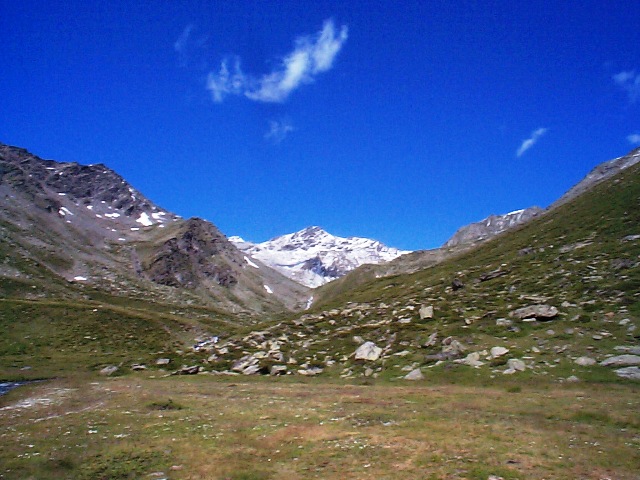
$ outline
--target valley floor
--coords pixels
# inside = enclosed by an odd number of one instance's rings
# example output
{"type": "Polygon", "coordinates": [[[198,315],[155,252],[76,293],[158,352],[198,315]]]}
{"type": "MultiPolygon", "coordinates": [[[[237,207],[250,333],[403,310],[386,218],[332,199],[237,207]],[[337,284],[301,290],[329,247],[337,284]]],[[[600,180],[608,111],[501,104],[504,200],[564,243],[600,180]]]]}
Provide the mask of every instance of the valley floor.
{"type": "Polygon", "coordinates": [[[0,398],[0,478],[161,479],[446,479],[637,479],[640,462],[640,401],[637,384],[566,384],[503,382],[493,385],[469,385],[413,383],[347,384],[314,379],[225,378],[208,376],[153,378],[149,375],[133,375],[116,378],[80,378],[37,383],[21,387],[0,398]]]}

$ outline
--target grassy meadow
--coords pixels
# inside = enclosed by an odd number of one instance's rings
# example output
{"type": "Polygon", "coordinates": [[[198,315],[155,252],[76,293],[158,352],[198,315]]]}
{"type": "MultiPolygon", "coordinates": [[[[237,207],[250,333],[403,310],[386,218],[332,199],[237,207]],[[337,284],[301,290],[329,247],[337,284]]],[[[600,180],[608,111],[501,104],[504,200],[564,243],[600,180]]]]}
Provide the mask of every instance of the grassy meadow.
{"type": "Polygon", "coordinates": [[[640,462],[640,398],[634,384],[580,384],[552,385],[542,382],[524,383],[499,379],[495,385],[453,384],[443,379],[433,382],[381,382],[340,383],[317,379],[223,377],[204,375],[189,377],[162,377],[156,371],[111,378],[81,376],[26,385],[0,398],[0,479],[132,479],[136,478],[197,479],[488,479],[491,475],[505,479],[637,479],[640,462]]]}

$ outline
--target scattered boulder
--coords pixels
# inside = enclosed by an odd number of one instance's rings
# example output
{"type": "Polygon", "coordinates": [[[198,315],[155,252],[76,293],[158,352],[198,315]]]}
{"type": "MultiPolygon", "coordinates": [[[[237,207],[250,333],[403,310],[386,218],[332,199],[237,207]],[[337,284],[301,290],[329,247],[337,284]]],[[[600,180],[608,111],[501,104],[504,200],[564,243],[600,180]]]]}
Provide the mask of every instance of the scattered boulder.
{"type": "Polygon", "coordinates": [[[464,364],[473,367],[479,367],[483,365],[484,365],[484,363],[480,361],[480,353],[478,352],[471,352],[473,353],[469,353],[464,359],[455,360],[457,361],[454,362],[464,364]]]}
{"type": "Polygon", "coordinates": [[[640,367],[636,366],[628,366],[630,367],[621,368],[614,371],[616,375],[622,378],[633,380],[640,380],[640,367]]]}
{"type": "Polygon", "coordinates": [[[134,371],[140,371],[145,370],[147,369],[146,365],[142,364],[133,364],[130,368],[134,371]]]}
{"type": "Polygon", "coordinates": [[[460,280],[456,278],[452,281],[451,286],[454,291],[460,290],[460,289],[464,288],[464,283],[460,280]]]}
{"type": "Polygon", "coordinates": [[[201,369],[201,367],[197,365],[193,365],[195,366],[184,366],[175,372],[174,374],[179,375],[193,375],[199,373],[201,369]]]}
{"type": "Polygon", "coordinates": [[[259,373],[261,369],[260,365],[257,363],[252,365],[251,365],[242,370],[241,374],[246,375],[253,375],[259,373]]]}
{"type": "Polygon", "coordinates": [[[434,310],[433,306],[422,306],[419,311],[420,319],[422,320],[429,319],[433,319],[434,317],[434,310]]]}
{"type": "Polygon", "coordinates": [[[513,374],[519,371],[525,371],[526,367],[526,365],[523,360],[517,359],[509,359],[507,362],[507,369],[502,373],[505,374],[513,374]]]}
{"type": "Polygon", "coordinates": [[[574,360],[574,363],[580,366],[591,366],[597,364],[596,360],[590,357],[584,356],[582,356],[574,360]]]}
{"type": "Polygon", "coordinates": [[[602,366],[617,367],[640,366],[640,356],[636,355],[625,354],[607,358],[599,364],[602,366]]]}
{"type": "Polygon", "coordinates": [[[556,317],[559,313],[558,309],[556,307],[544,304],[538,304],[520,308],[511,312],[510,315],[524,321],[531,319],[540,320],[549,320],[556,317]]]}
{"type": "Polygon", "coordinates": [[[118,371],[118,367],[114,365],[108,365],[110,366],[106,366],[99,371],[100,374],[105,376],[109,376],[113,374],[117,371],[118,371]]]}
{"type": "Polygon", "coordinates": [[[240,372],[244,373],[244,370],[249,367],[256,366],[260,360],[251,355],[245,355],[239,359],[232,365],[231,370],[236,372],[240,372]]]}
{"type": "Polygon", "coordinates": [[[510,327],[513,325],[513,321],[509,319],[503,318],[499,318],[497,319],[496,320],[496,326],[509,327],[510,327]]]}
{"type": "Polygon", "coordinates": [[[166,358],[161,358],[156,360],[156,365],[161,366],[167,365],[170,363],[170,359],[166,358]]]}
{"type": "Polygon", "coordinates": [[[492,358],[497,358],[502,356],[509,352],[509,349],[499,346],[495,346],[497,347],[492,347],[490,351],[490,354],[492,358]]]}
{"type": "Polygon", "coordinates": [[[425,378],[420,368],[416,368],[410,372],[405,376],[404,377],[405,380],[417,381],[422,380],[425,378]]]}
{"type": "Polygon", "coordinates": [[[453,337],[446,337],[442,342],[442,356],[446,359],[451,359],[460,357],[466,349],[458,340],[453,339],[453,337]]]}
{"type": "Polygon", "coordinates": [[[376,346],[373,342],[367,341],[361,345],[355,352],[355,360],[377,361],[382,353],[382,348],[376,346]]]}
{"type": "Polygon", "coordinates": [[[273,365],[270,370],[270,375],[274,376],[283,375],[287,373],[287,366],[283,365],[273,365]]]}
{"type": "Polygon", "coordinates": [[[424,347],[430,347],[436,345],[437,341],[437,332],[433,332],[429,337],[425,343],[424,342],[424,347]]]}
{"type": "Polygon", "coordinates": [[[480,282],[483,282],[503,276],[507,275],[510,271],[498,269],[493,271],[482,274],[479,278],[480,282]]]}

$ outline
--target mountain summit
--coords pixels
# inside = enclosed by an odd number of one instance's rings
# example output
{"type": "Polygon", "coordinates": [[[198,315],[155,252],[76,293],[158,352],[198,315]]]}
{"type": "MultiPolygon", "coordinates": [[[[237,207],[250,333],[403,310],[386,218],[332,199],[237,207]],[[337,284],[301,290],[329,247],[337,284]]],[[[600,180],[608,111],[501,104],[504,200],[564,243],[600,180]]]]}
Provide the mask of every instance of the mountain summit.
{"type": "Polygon", "coordinates": [[[366,238],[334,236],[318,226],[311,226],[297,232],[280,236],[265,242],[256,244],[245,241],[238,237],[229,237],[231,241],[248,255],[279,271],[286,276],[306,286],[317,287],[342,276],[363,264],[377,264],[389,261],[409,252],[386,246],[378,241],[366,238]]]}

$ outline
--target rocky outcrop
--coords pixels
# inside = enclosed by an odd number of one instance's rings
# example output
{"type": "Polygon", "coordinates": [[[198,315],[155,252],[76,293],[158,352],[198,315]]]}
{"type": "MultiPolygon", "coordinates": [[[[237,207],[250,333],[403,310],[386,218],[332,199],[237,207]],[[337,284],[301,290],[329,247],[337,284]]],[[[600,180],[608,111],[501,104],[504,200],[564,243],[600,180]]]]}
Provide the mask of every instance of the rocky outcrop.
{"type": "MultiPolygon", "coordinates": [[[[235,249],[218,230],[214,225],[200,219],[190,219],[182,226],[177,234],[168,239],[152,252],[147,262],[142,264],[142,271],[144,275],[155,283],[175,287],[195,288],[205,282],[209,281],[225,287],[236,285],[237,279],[229,263],[234,263],[233,254],[235,249]]],[[[235,259],[236,265],[240,263],[235,259]]]]}
{"type": "Polygon", "coordinates": [[[594,168],[577,184],[569,190],[559,199],[549,207],[550,210],[566,203],[592,188],[596,185],[626,169],[640,162],[640,148],[636,148],[624,156],[599,164],[594,168]]]}
{"type": "Polygon", "coordinates": [[[492,215],[480,221],[464,226],[457,230],[453,236],[443,245],[443,248],[449,248],[461,245],[480,242],[489,239],[514,227],[522,224],[541,214],[544,211],[538,207],[530,207],[530,208],[519,210],[502,215],[492,215]]]}

